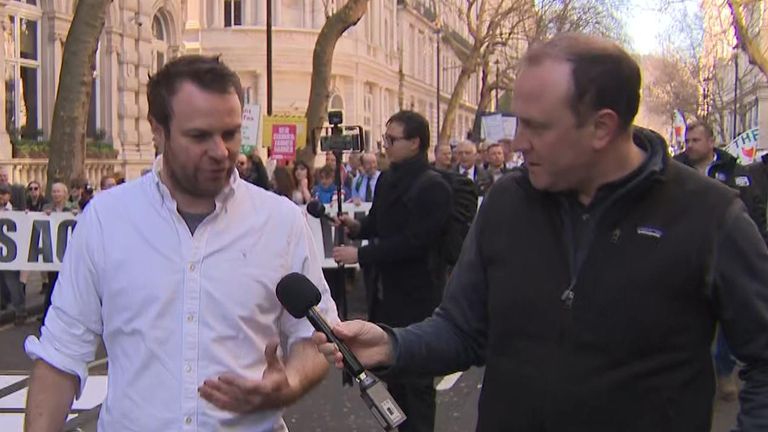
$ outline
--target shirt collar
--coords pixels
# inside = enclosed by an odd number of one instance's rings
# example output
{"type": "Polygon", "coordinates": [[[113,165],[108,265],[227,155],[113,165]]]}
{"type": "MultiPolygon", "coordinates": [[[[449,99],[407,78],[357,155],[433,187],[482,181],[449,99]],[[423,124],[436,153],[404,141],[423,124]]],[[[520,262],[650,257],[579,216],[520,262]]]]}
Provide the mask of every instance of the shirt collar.
{"type": "MultiPolygon", "coordinates": [[[[151,181],[154,185],[163,203],[171,203],[175,209],[177,205],[168,188],[161,179],[161,173],[163,166],[163,157],[161,153],[154,161],[151,174],[151,181]]],[[[226,209],[226,206],[235,193],[238,184],[241,180],[237,170],[233,170],[228,183],[219,194],[215,198],[215,212],[222,208],[226,209]]]]}

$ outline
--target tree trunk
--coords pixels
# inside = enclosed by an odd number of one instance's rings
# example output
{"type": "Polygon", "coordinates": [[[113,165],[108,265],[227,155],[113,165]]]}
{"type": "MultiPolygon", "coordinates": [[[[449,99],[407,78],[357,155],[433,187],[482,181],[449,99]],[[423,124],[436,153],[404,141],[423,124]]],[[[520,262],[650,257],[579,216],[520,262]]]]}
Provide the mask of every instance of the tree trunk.
{"type": "MultiPolygon", "coordinates": [[[[438,142],[443,143],[448,143],[451,137],[455,121],[456,115],[464,90],[469,79],[474,70],[474,61],[463,65],[445,112],[444,118],[442,123],[438,142]]],[[[464,137],[460,137],[459,139],[464,139],[464,137]]]]}
{"type": "Polygon", "coordinates": [[[481,122],[482,114],[486,112],[491,100],[491,95],[493,88],[498,86],[495,83],[491,86],[488,82],[488,77],[489,73],[488,70],[490,66],[487,60],[483,65],[481,76],[481,84],[480,99],[478,103],[474,119],[472,133],[472,139],[477,142],[480,140],[481,130],[481,122]]]}
{"type": "Polygon", "coordinates": [[[357,24],[367,10],[368,0],[349,0],[343,7],[327,19],[317,38],[313,54],[313,66],[310,93],[306,114],[307,122],[307,145],[299,151],[298,158],[313,166],[316,152],[313,137],[313,130],[323,126],[327,118],[327,111],[329,96],[333,55],[335,50],[336,43],[346,30],[357,24]]]}
{"type": "Polygon", "coordinates": [[[68,183],[72,178],[85,177],[85,134],[90,101],[96,52],[98,47],[98,41],[105,23],[105,14],[112,0],[79,0],[63,49],[60,77],[54,108],[50,138],[50,146],[46,189],[49,194],[54,179],[68,183]]]}

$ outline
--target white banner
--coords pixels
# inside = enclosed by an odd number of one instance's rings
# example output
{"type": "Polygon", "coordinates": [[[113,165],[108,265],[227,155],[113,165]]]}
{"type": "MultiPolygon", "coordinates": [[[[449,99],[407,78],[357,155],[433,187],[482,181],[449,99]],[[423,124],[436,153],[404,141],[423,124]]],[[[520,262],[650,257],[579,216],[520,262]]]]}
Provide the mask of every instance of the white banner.
{"type": "MultiPolygon", "coordinates": [[[[37,212],[9,212],[0,212],[0,270],[59,271],[67,244],[76,224],[76,217],[71,213],[65,212],[48,215],[37,212]]],[[[305,213],[309,225],[312,233],[316,249],[323,259],[322,266],[328,268],[335,268],[337,265],[332,257],[337,231],[328,220],[315,218],[305,213]]],[[[361,203],[358,207],[351,203],[344,203],[343,210],[358,219],[365,217],[370,209],[371,203],[361,203]]],[[[345,243],[357,246],[364,245],[368,242],[351,241],[347,238],[345,243]]],[[[336,215],[336,206],[327,205],[327,214],[336,215]]]]}
{"type": "Polygon", "coordinates": [[[758,155],[759,131],[757,127],[746,131],[735,138],[726,148],[727,151],[737,158],[740,164],[745,165],[753,163],[758,155]]]}
{"type": "Polygon", "coordinates": [[[30,212],[2,211],[0,215],[0,270],[58,271],[69,239],[76,224],[75,216],[70,212],[54,213],[49,216],[38,212],[30,212]]]}

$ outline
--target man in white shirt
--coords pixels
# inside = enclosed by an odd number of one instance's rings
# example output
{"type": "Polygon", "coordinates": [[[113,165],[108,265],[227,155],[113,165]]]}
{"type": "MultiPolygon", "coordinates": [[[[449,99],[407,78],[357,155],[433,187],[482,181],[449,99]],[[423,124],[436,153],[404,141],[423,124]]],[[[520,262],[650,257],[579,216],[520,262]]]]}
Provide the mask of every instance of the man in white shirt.
{"type": "Polygon", "coordinates": [[[101,335],[109,358],[109,386],[99,419],[99,431],[285,431],[280,409],[297,400],[325,376],[325,361],[308,339],[313,330],[306,320],[295,320],[280,305],[273,290],[283,275],[296,271],[305,274],[321,289],[321,311],[334,322],[338,320],[304,216],[293,204],[240,179],[233,167],[241,144],[242,87],[236,74],[214,57],[185,56],[172,61],[150,79],[148,86],[149,116],[154,138],[165,151],[155,162],[152,173],[97,196],[81,217],[65,256],[53,300],[39,339],[30,336],[25,344],[28,355],[35,360],[27,404],[26,431],[60,431],[76,394],[80,396],[101,335]]]}

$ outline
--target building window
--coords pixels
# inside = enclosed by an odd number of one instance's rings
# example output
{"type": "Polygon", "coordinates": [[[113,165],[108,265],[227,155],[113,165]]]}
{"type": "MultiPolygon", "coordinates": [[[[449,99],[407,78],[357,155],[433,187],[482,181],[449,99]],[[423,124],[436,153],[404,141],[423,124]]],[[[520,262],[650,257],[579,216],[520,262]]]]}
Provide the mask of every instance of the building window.
{"type": "Polygon", "coordinates": [[[242,0],[224,0],[224,20],[225,18],[224,27],[242,26],[242,0]]]}
{"type": "Polygon", "coordinates": [[[391,51],[391,31],[389,23],[389,18],[385,18],[384,21],[384,45],[385,53],[386,55],[390,55],[391,51]]]}
{"type": "Polygon", "coordinates": [[[363,125],[366,129],[370,130],[372,124],[373,102],[373,89],[371,85],[367,84],[366,83],[364,92],[363,111],[364,112],[363,119],[363,125]]]}
{"type": "Polygon", "coordinates": [[[28,18],[16,15],[10,15],[8,25],[4,31],[5,40],[6,72],[5,81],[6,103],[6,130],[13,137],[32,139],[40,137],[40,106],[39,51],[38,22],[28,18]]]}
{"type": "Polygon", "coordinates": [[[343,110],[344,108],[344,104],[343,99],[340,94],[335,94],[331,97],[329,105],[331,110],[343,110]]]}
{"type": "Polygon", "coordinates": [[[35,0],[14,0],[20,3],[22,3],[35,6],[37,5],[37,1],[35,0]]]}
{"type": "Polygon", "coordinates": [[[164,20],[162,16],[162,10],[160,10],[153,16],[152,27],[152,33],[153,37],[152,46],[153,53],[152,60],[152,74],[164,66],[168,58],[168,40],[167,28],[164,20]]]}
{"type": "Polygon", "coordinates": [[[89,138],[94,138],[102,140],[106,137],[100,136],[101,131],[100,100],[101,95],[100,89],[100,47],[97,49],[93,72],[93,79],[89,106],[88,119],[86,129],[86,136],[89,138]]]}

